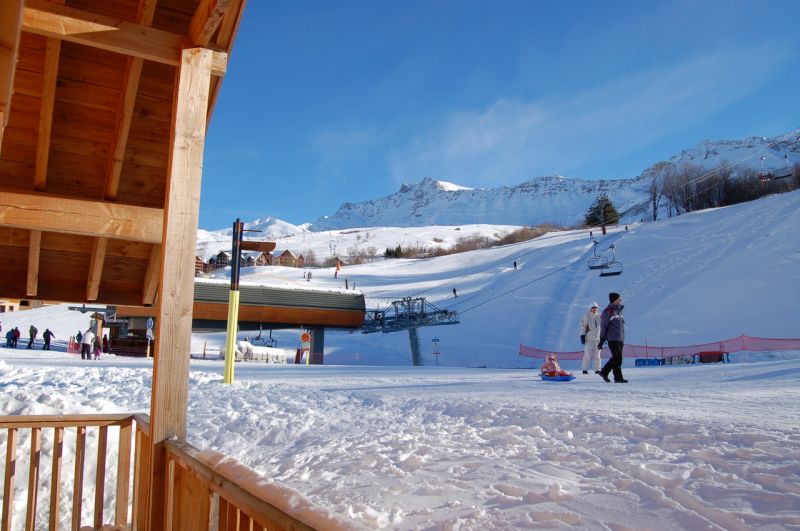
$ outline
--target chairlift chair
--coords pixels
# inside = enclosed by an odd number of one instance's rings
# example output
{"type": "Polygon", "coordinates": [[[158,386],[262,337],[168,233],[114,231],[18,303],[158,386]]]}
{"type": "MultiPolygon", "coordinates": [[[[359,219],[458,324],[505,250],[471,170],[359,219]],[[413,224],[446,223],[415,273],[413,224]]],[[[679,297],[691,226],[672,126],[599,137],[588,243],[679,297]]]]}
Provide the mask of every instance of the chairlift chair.
{"type": "Polygon", "coordinates": [[[766,157],[762,156],[761,159],[761,166],[758,172],[758,177],[761,182],[766,182],[770,181],[774,179],[774,172],[772,168],[765,168],[765,161],[766,157]]]}
{"type": "Polygon", "coordinates": [[[616,260],[615,251],[615,245],[612,243],[609,247],[610,251],[611,249],[612,256],[611,260],[607,262],[606,266],[602,269],[599,276],[602,277],[618,276],[622,274],[623,270],[622,263],[616,260]]]}
{"type": "Polygon", "coordinates": [[[774,172],[774,179],[783,179],[791,177],[794,175],[794,170],[790,167],[789,162],[788,154],[785,154],[784,157],[785,166],[782,168],[774,172]]]}
{"type": "Polygon", "coordinates": [[[272,348],[277,348],[277,340],[272,337],[272,330],[270,329],[268,338],[262,337],[262,327],[260,323],[259,328],[259,334],[251,340],[251,343],[256,344],[260,344],[267,347],[272,348]]]}
{"type": "Polygon", "coordinates": [[[608,257],[597,254],[598,241],[594,239],[593,244],[593,256],[588,259],[588,268],[591,270],[606,269],[610,261],[608,257]]]}

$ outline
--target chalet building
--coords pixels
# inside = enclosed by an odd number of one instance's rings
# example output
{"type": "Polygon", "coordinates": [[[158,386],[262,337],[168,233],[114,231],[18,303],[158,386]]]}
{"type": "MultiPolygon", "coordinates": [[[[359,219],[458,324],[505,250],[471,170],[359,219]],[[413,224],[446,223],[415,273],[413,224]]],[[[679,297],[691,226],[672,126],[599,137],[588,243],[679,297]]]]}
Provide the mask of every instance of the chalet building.
{"type": "Polygon", "coordinates": [[[269,266],[273,265],[274,259],[272,252],[261,252],[256,254],[254,258],[255,258],[255,266],[269,266]]]}
{"type": "Polygon", "coordinates": [[[20,305],[20,300],[0,300],[0,313],[19,311],[20,305]]]}
{"type": "Polygon", "coordinates": [[[229,266],[231,258],[231,253],[227,251],[220,251],[218,254],[213,256],[209,259],[208,264],[209,270],[221,269],[229,266]]]}
{"type": "Polygon", "coordinates": [[[195,276],[197,276],[206,271],[207,266],[203,259],[199,256],[195,256],[195,276]]]}
{"type": "Polygon", "coordinates": [[[305,266],[305,260],[302,255],[296,256],[289,250],[282,251],[275,251],[276,258],[274,258],[274,264],[283,266],[288,267],[297,267],[301,268],[305,266]]]}

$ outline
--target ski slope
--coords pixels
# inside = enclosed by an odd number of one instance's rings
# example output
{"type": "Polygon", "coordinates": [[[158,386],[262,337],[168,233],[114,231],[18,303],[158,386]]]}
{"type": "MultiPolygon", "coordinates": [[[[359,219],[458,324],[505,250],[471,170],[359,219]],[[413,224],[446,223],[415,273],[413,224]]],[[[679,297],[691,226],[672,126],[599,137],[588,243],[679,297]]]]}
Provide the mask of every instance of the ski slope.
{"type": "MultiPolygon", "coordinates": [[[[312,284],[321,287],[343,287],[345,279],[366,295],[368,309],[386,308],[391,301],[407,296],[423,296],[440,308],[460,311],[461,325],[420,329],[426,362],[433,365],[431,339],[440,339],[438,364],[454,366],[525,367],[534,362],[517,356],[519,343],[555,350],[579,350],[578,322],[593,300],[604,306],[611,291],[623,294],[628,343],[670,346],[698,344],[745,334],[760,337],[799,337],[800,315],[793,309],[800,296],[800,192],[796,191],[734,206],[691,213],[663,221],[630,225],[627,233],[622,226],[611,230],[601,242],[601,250],[613,242],[624,268],[623,276],[602,278],[586,267],[593,250],[587,230],[558,232],[524,243],[429,259],[411,260],[384,260],[343,268],[335,280],[332,269],[314,270],[312,284]],[[458,298],[453,297],[452,289],[457,288],[458,298]]],[[[410,364],[407,334],[364,335],[329,332],[326,336],[326,362],[337,364],[410,364]]],[[[243,269],[242,282],[290,285],[308,285],[298,269],[269,267],[243,269]]],[[[296,348],[298,333],[276,333],[283,347],[296,348]]],[[[195,339],[217,345],[225,340],[221,333],[195,339]]]]}

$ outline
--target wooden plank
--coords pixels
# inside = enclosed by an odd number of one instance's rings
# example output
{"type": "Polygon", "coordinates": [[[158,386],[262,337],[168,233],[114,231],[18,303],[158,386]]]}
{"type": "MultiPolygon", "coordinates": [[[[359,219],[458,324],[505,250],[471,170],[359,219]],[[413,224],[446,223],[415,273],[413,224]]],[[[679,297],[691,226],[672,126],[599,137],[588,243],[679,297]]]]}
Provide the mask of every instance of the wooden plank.
{"type": "Polygon", "coordinates": [[[8,428],[7,433],[7,449],[5,465],[2,513],[2,518],[0,521],[0,530],[5,531],[10,531],[12,522],[14,483],[16,468],[16,449],[18,433],[16,428],[8,428]]]}
{"type": "Polygon", "coordinates": [[[120,425],[130,418],[132,414],[126,413],[115,413],[113,414],[86,414],[64,415],[16,415],[0,416],[0,428],[8,428],[12,427],[16,429],[29,428],[43,428],[89,426],[111,426],[120,425]]]}
{"type": "Polygon", "coordinates": [[[30,233],[28,250],[27,291],[27,295],[33,297],[37,296],[40,258],[40,254],[42,234],[41,230],[31,230],[30,233]]]}
{"type": "Polygon", "coordinates": [[[41,428],[31,428],[31,447],[29,469],[28,494],[27,502],[25,531],[34,531],[35,527],[38,496],[39,476],[41,457],[41,428]]]}
{"type": "Polygon", "coordinates": [[[101,529],[103,522],[103,513],[105,480],[108,426],[100,426],[99,431],[97,458],[97,462],[95,483],[94,526],[95,529],[101,529]]]}
{"type": "Polygon", "coordinates": [[[120,426],[117,473],[116,496],[116,507],[114,523],[118,526],[127,526],[128,522],[128,505],[130,481],[131,448],[132,422],[129,422],[120,426]]]}
{"type": "Polygon", "coordinates": [[[94,239],[93,245],[91,253],[90,264],[88,274],[86,300],[93,301],[97,300],[98,294],[106,253],[108,243],[108,239],[103,237],[99,237],[94,239]]]}
{"type": "MultiPolygon", "coordinates": [[[[181,62],[181,51],[191,45],[186,37],[112,17],[104,16],[68,7],[54,5],[46,0],[26,0],[23,14],[23,29],[36,34],[61,39],[83,45],[148,60],[176,66],[181,62]]],[[[227,67],[227,53],[211,53],[213,75],[223,75],[227,67]]]]}
{"type": "Polygon", "coordinates": [[[84,474],[86,443],[86,426],[77,426],[76,431],[75,462],[74,469],[74,478],[72,508],[71,531],[78,531],[81,527],[84,474]]]}
{"type": "Polygon", "coordinates": [[[0,4],[0,145],[2,145],[3,133],[8,122],[11,108],[11,102],[13,91],[16,66],[19,52],[23,13],[23,0],[3,0],[0,4]]]}
{"type": "Polygon", "coordinates": [[[64,431],[63,427],[55,427],[54,432],[52,469],[51,476],[51,485],[49,529],[54,530],[59,528],[59,503],[61,484],[61,472],[63,457],[64,431]]]}
{"type": "Polygon", "coordinates": [[[213,35],[219,27],[231,3],[231,0],[201,0],[193,17],[190,23],[189,30],[189,38],[192,43],[197,46],[205,46],[210,42],[213,35]]]}
{"type": "Polygon", "coordinates": [[[149,501],[149,477],[151,466],[150,453],[149,424],[141,421],[139,416],[136,416],[136,447],[135,452],[133,506],[133,514],[132,529],[147,530],[149,523],[147,514],[149,501]]]}
{"type": "MultiPolygon", "coordinates": [[[[131,124],[143,66],[143,59],[136,57],[132,57],[127,60],[123,95],[118,112],[117,128],[109,165],[105,195],[107,199],[115,199],[117,196],[121,171],[125,156],[131,124]]],[[[152,23],[156,7],[156,0],[141,0],[137,20],[140,25],[149,27],[152,23]]]]}
{"type": "Polygon", "coordinates": [[[196,237],[198,224],[203,155],[213,52],[203,49],[185,49],[182,55],[182,63],[179,69],[173,118],[170,161],[162,249],[157,337],[154,361],[151,407],[151,444],[152,449],[150,527],[156,529],[163,527],[164,469],[164,441],[172,437],[184,440],[186,436],[189,358],[185,355],[190,349],[196,237]]]}
{"type": "Polygon", "coordinates": [[[57,80],[61,41],[53,38],[48,38],[46,48],[43,87],[39,117],[36,168],[34,183],[34,190],[44,190],[47,176],[48,161],[52,128],[53,112],[57,80]]]}
{"type": "Polygon", "coordinates": [[[64,198],[42,194],[28,194],[0,191],[0,226],[12,227],[72,234],[110,237],[118,239],[160,244],[162,235],[163,209],[126,205],[117,203],[64,198]]]}
{"type": "Polygon", "coordinates": [[[162,250],[160,245],[153,245],[150,258],[148,264],[143,285],[142,304],[149,306],[153,304],[157,293],[158,285],[161,269],[161,260],[162,250]]]}

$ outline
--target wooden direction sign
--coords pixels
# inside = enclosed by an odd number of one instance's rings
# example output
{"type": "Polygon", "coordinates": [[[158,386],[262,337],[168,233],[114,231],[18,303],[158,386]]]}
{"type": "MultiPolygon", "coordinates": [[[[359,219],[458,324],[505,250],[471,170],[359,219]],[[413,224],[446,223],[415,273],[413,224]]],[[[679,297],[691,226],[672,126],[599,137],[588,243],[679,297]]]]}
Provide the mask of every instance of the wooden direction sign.
{"type": "Polygon", "coordinates": [[[251,251],[270,252],[276,248],[276,242],[245,240],[241,242],[241,249],[247,251],[251,251]]]}

